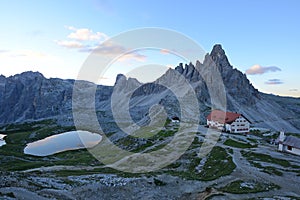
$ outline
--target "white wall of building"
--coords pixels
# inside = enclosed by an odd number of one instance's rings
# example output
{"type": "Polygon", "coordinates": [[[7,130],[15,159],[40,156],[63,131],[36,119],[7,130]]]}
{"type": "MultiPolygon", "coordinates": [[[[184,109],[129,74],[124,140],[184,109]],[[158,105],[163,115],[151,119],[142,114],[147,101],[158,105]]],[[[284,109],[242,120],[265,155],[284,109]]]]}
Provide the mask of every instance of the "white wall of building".
{"type": "Polygon", "coordinates": [[[230,128],[230,132],[233,133],[242,133],[249,132],[250,128],[250,123],[243,117],[241,116],[235,120],[230,126],[231,126],[230,128]]]}
{"type": "Polygon", "coordinates": [[[221,130],[223,129],[224,125],[224,124],[218,122],[207,120],[207,124],[209,127],[213,127],[218,129],[221,130]]]}
{"type": "Polygon", "coordinates": [[[286,152],[298,155],[300,155],[300,149],[294,147],[293,146],[291,151],[290,149],[289,151],[288,146],[284,145],[283,150],[286,152]]]}
{"type": "Polygon", "coordinates": [[[279,144],[278,146],[278,150],[281,151],[283,151],[283,144],[279,144]]]}
{"type": "Polygon", "coordinates": [[[226,124],[225,127],[226,131],[232,132],[231,131],[231,125],[230,124],[226,124]]]}

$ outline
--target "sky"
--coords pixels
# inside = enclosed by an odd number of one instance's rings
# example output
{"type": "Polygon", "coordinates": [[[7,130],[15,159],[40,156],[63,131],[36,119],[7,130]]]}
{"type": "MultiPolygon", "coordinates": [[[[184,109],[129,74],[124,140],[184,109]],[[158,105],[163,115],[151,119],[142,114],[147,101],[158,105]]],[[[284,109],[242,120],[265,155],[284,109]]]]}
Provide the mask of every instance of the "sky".
{"type": "MultiPolygon", "coordinates": [[[[76,79],[80,70],[95,47],[108,39],[128,31],[148,27],[155,27],[175,31],[186,36],[201,46],[205,52],[210,52],[214,44],[222,44],[231,64],[236,68],[245,73],[252,84],[261,91],[278,95],[300,97],[299,59],[300,29],[299,23],[300,15],[299,9],[300,1],[296,0],[209,0],[204,1],[198,0],[153,0],[149,1],[133,0],[128,1],[120,0],[54,0],[50,1],[28,0],[24,1],[16,0],[1,0],[0,15],[1,25],[0,30],[0,74],[9,76],[27,71],[39,71],[47,78],[51,77],[68,78],[76,79]]],[[[166,70],[174,67],[180,62],[187,62],[186,60],[163,49],[147,49],[136,52],[131,52],[115,61],[103,76],[99,77],[99,84],[113,84],[117,73],[129,74],[136,66],[151,67],[152,64],[164,66],[166,70]]],[[[115,55],[122,50],[122,47],[112,45],[101,50],[104,55],[115,55]]]]}

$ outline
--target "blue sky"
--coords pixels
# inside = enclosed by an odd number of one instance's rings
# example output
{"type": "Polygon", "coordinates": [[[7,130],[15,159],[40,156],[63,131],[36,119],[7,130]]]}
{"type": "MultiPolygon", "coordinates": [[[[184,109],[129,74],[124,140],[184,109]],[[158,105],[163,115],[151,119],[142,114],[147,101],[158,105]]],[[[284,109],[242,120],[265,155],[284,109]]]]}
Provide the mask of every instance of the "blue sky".
{"type": "MultiPolygon", "coordinates": [[[[0,36],[0,74],[7,76],[29,70],[42,72],[46,77],[76,78],[80,68],[88,56],[88,52],[80,52],[81,48],[93,45],[118,34],[133,29],[147,27],[156,27],[165,28],[177,31],[195,40],[205,51],[209,52],[214,44],[221,43],[232,65],[243,72],[248,72],[247,76],[256,88],[263,92],[300,97],[299,60],[300,28],[299,23],[300,15],[299,11],[300,1],[296,0],[213,0],[207,1],[153,0],[149,1],[133,0],[128,1],[88,0],[59,0],[48,1],[30,0],[24,1],[2,0],[0,10],[1,27],[0,36]]],[[[146,55],[147,63],[158,62],[169,67],[175,65],[182,60],[175,56],[150,52],[142,52],[146,55]]],[[[114,80],[115,73],[126,73],[126,67],[140,64],[145,65],[145,59],[141,56],[133,55],[130,62],[120,63],[105,78],[109,84],[114,80]]]]}

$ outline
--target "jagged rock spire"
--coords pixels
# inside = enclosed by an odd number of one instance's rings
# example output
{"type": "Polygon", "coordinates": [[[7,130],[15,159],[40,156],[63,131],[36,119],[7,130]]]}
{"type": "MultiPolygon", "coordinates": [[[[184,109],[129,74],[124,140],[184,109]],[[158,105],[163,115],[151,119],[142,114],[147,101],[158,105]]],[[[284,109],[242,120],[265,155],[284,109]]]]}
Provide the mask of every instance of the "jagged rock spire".
{"type": "Polygon", "coordinates": [[[118,74],[116,78],[115,84],[113,85],[115,85],[120,81],[126,80],[127,79],[125,75],[121,74],[118,74]]]}
{"type": "Polygon", "coordinates": [[[179,63],[179,65],[174,69],[177,71],[182,74],[184,70],[183,65],[183,63],[179,63]]]}
{"type": "Polygon", "coordinates": [[[216,66],[218,67],[221,72],[225,69],[232,69],[232,67],[230,63],[229,62],[224,50],[221,45],[222,44],[215,44],[210,54],[211,59],[215,62],[216,66]]]}
{"type": "Polygon", "coordinates": [[[225,56],[226,56],[225,53],[225,52],[222,47],[221,44],[218,44],[214,45],[212,50],[210,54],[210,55],[214,57],[220,57],[218,58],[225,56]]]}

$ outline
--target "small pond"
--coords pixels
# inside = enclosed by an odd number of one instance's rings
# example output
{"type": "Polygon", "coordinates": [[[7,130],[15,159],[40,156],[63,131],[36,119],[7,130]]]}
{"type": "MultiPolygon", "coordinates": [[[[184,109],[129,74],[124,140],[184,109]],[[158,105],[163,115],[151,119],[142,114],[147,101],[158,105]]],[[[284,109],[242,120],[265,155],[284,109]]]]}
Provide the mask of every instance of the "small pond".
{"type": "Polygon", "coordinates": [[[5,139],[4,141],[4,137],[7,135],[0,134],[0,147],[6,144],[5,139]]]}
{"type": "Polygon", "coordinates": [[[102,136],[96,133],[92,133],[87,131],[70,131],[72,132],[67,132],[47,137],[47,138],[34,142],[27,144],[27,145],[24,150],[24,153],[29,155],[40,156],[46,156],[55,154],[61,152],[72,150],[88,148],[91,148],[97,145],[97,144],[101,142],[102,136]]]}

